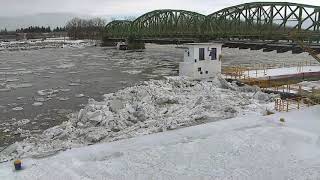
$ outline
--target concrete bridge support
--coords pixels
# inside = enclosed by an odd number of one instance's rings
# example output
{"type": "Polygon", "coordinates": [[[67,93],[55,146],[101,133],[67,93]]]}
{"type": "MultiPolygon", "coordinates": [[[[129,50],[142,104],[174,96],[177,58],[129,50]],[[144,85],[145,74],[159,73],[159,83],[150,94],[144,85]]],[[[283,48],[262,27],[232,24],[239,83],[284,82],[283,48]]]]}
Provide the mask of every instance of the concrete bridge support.
{"type": "Polygon", "coordinates": [[[130,50],[132,50],[145,49],[145,42],[143,40],[135,39],[127,39],[126,43],[127,43],[129,51],[130,50]]]}
{"type": "Polygon", "coordinates": [[[125,40],[119,39],[112,39],[108,37],[103,37],[101,45],[103,47],[115,47],[117,43],[118,42],[123,41],[125,40]]]}

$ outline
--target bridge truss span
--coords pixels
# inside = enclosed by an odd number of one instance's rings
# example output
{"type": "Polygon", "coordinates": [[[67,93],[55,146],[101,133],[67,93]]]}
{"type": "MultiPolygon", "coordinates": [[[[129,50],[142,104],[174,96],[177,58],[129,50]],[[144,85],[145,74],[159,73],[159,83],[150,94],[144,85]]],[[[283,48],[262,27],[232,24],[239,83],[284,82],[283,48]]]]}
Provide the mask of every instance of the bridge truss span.
{"type": "Polygon", "coordinates": [[[238,36],[257,37],[265,39],[288,39],[290,32],[294,31],[303,34],[311,34],[307,36],[309,37],[318,39],[320,27],[320,7],[293,3],[281,2],[258,2],[254,3],[248,3],[223,9],[207,16],[204,25],[204,33],[208,36],[223,36],[227,37],[238,36]]]}
{"type": "Polygon", "coordinates": [[[132,32],[136,35],[142,35],[145,37],[185,37],[197,35],[201,35],[201,27],[205,19],[205,16],[197,13],[188,11],[180,10],[171,10],[156,10],[141,16],[132,23],[132,32]]]}
{"type": "Polygon", "coordinates": [[[218,11],[207,16],[194,12],[182,10],[174,10],[168,9],[151,11],[139,17],[133,21],[113,21],[106,26],[106,33],[109,37],[120,38],[132,36],[142,38],[201,38],[206,39],[231,38],[270,40],[289,40],[292,32],[302,40],[311,42],[315,41],[319,43],[320,39],[320,7],[295,3],[281,2],[253,2],[230,7],[218,11]]]}

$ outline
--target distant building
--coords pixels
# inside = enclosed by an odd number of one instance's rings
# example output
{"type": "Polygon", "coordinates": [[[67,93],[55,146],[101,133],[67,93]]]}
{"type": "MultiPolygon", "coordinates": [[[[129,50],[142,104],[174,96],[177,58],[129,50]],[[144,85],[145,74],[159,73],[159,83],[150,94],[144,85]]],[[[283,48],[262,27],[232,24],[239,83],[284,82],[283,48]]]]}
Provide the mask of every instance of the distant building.
{"type": "Polygon", "coordinates": [[[190,44],[185,44],[184,61],[180,63],[179,68],[179,75],[181,76],[185,76],[189,77],[193,79],[200,79],[213,77],[218,75],[221,74],[221,58],[222,46],[221,44],[205,43],[188,43],[190,44]]]}

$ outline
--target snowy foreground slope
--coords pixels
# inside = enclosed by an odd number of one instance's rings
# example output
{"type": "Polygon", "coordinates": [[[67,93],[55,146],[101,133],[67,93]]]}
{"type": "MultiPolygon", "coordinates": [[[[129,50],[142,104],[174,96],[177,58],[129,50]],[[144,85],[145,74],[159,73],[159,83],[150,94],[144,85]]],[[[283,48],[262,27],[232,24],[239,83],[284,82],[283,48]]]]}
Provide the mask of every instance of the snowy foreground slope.
{"type": "Polygon", "coordinates": [[[20,172],[13,172],[12,162],[0,164],[0,179],[6,180],[15,179],[33,180],[38,179],[44,180],[51,179],[68,180],[77,179],[128,179],[132,180],[171,179],[249,179],[255,180],[259,179],[320,179],[320,105],[307,109],[285,113],[281,113],[270,116],[251,115],[175,130],[108,143],[99,144],[65,151],[53,156],[41,159],[23,159],[25,169],[20,172]],[[286,118],[286,123],[279,123],[280,117],[286,118]]]}

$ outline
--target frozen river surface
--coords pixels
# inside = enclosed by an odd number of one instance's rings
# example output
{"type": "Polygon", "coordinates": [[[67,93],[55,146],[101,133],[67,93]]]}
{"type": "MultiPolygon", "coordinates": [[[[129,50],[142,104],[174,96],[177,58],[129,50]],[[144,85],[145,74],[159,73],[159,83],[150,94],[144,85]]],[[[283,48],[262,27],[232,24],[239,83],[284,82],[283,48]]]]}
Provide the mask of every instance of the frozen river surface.
{"type": "MultiPolygon", "coordinates": [[[[147,45],[147,49],[141,52],[119,51],[114,49],[97,47],[79,48],[48,49],[25,51],[0,52],[0,146],[9,144],[25,137],[30,133],[39,133],[48,128],[59,124],[67,119],[68,114],[79,110],[87,103],[89,98],[93,98],[96,100],[102,100],[104,94],[116,91],[123,88],[145,80],[154,79],[160,79],[166,76],[173,76],[178,74],[178,63],[183,59],[183,49],[177,49],[173,46],[147,45]]],[[[223,66],[240,64],[269,63],[282,65],[284,63],[296,63],[304,61],[314,61],[311,57],[306,54],[292,55],[290,52],[281,54],[277,54],[274,52],[264,53],[261,51],[256,51],[232,49],[223,49],[223,66]]]]}

